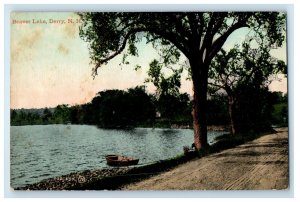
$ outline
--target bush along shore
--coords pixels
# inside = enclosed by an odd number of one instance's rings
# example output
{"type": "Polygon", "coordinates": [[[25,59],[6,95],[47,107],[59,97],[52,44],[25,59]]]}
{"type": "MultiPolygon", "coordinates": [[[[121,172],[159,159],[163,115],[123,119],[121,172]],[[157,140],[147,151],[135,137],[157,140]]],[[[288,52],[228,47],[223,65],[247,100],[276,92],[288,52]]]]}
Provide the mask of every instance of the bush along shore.
{"type": "Polygon", "coordinates": [[[169,170],[179,165],[196,158],[200,158],[208,155],[214,153],[240,145],[270,133],[275,133],[275,130],[263,133],[257,133],[239,134],[232,136],[225,134],[217,138],[217,143],[202,149],[198,152],[193,152],[186,155],[180,155],[170,159],[158,161],[151,164],[134,167],[131,166],[127,167],[118,167],[106,169],[94,170],[87,170],[49,179],[44,180],[40,182],[22,187],[15,188],[14,190],[118,190],[128,184],[139,181],[169,170]]]}

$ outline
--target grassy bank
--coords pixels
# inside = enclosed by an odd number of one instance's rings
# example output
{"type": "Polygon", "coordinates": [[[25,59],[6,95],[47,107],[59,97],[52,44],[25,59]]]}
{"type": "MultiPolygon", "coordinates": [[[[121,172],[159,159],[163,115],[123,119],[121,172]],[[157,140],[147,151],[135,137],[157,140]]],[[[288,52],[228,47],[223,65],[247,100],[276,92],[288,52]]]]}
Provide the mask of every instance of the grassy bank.
{"type": "Polygon", "coordinates": [[[215,139],[216,141],[217,142],[212,145],[202,149],[198,152],[198,156],[201,157],[214,153],[222,151],[226,149],[232,148],[245,143],[253,140],[265,135],[275,133],[276,131],[272,129],[268,130],[270,131],[260,132],[256,132],[242,133],[234,135],[226,134],[219,136],[215,139]]]}

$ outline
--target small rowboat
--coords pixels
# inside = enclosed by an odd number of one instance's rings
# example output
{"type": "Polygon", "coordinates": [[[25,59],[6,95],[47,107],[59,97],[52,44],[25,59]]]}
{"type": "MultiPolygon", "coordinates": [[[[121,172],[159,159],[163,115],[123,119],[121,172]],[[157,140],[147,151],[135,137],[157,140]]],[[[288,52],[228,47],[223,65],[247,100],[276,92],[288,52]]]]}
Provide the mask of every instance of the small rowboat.
{"type": "Polygon", "coordinates": [[[131,157],[116,155],[106,155],[105,157],[108,165],[111,166],[125,166],[134,165],[138,164],[139,160],[140,159],[135,159],[131,157]]]}

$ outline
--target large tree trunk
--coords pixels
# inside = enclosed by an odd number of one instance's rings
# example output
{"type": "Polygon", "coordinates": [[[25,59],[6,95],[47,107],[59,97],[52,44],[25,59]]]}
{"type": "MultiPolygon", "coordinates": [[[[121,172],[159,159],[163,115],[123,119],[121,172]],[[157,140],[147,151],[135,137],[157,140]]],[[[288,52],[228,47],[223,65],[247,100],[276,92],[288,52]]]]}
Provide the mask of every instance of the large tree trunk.
{"type": "Polygon", "coordinates": [[[233,95],[228,95],[228,108],[229,112],[230,124],[230,133],[231,135],[235,135],[236,133],[235,118],[234,119],[235,111],[234,113],[235,105],[234,99],[233,95]]]}
{"type": "Polygon", "coordinates": [[[207,140],[207,122],[206,118],[207,98],[208,73],[208,65],[203,64],[199,59],[199,58],[191,60],[190,59],[191,72],[192,70],[193,89],[194,93],[193,98],[193,109],[192,113],[193,117],[194,139],[195,146],[197,150],[207,146],[208,145],[207,140]]]}

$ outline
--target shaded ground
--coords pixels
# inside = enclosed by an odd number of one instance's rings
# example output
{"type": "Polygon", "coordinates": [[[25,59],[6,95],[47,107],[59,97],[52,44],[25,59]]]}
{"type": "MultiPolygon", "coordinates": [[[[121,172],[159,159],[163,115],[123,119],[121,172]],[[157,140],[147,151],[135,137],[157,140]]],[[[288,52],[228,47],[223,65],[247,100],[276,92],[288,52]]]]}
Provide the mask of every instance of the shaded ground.
{"type": "Polygon", "coordinates": [[[169,171],[152,177],[143,181],[125,186],[122,190],[245,190],[276,189],[288,189],[288,133],[287,128],[277,129],[277,133],[263,136],[255,140],[239,146],[235,148],[226,150],[222,152],[188,162],[177,167],[169,171]]]}

